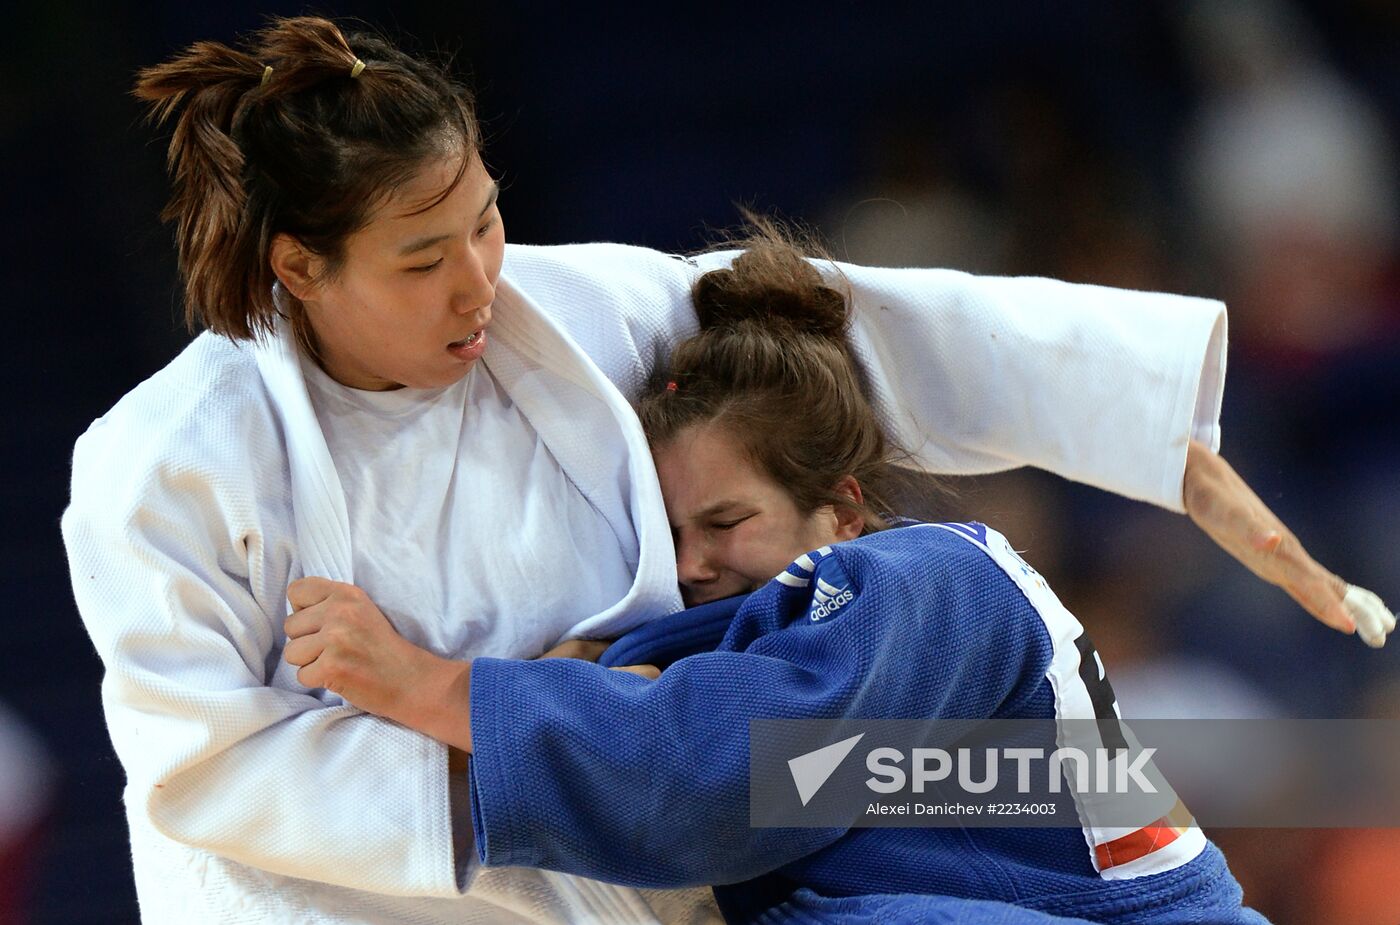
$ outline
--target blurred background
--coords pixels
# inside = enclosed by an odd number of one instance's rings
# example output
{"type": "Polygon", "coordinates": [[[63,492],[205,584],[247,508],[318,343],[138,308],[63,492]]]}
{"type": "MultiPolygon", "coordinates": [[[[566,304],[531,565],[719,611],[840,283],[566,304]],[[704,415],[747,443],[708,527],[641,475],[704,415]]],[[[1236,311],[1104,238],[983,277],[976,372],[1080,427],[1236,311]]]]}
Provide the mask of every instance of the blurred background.
{"type": "MultiPolygon", "coordinates": [[[[312,8],[288,4],[78,4],[57,0],[24,8],[0,64],[5,313],[20,334],[4,375],[16,400],[2,456],[5,560],[0,673],[0,922],[134,922],[136,910],[120,796],[123,779],[100,716],[100,666],[73,607],[58,529],[74,439],[125,392],[169,361],[184,344],[171,233],[156,220],[166,194],[163,146],[128,93],[134,71],[203,38],[229,41],[273,13],[360,16],[417,48],[451,54],[477,92],[510,239],[534,244],[613,239],[679,252],[703,245],[708,230],[736,223],[736,202],[812,223],[841,257],[872,264],[941,266],[1215,296],[1230,304],[1231,338],[1222,452],[1326,566],[1400,604],[1400,436],[1400,275],[1396,160],[1400,123],[1400,5],[1390,0],[1217,0],[1123,3],[1112,0],[957,0],[915,5],[757,3],[659,4],[638,17],[566,4],[341,3],[312,8]]],[[[1186,519],[1030,471],[957,482],[947,518],[978,517],[1004,530],[1088,626],[1111,670],[1126,716],[1400,716],[1400,643],[1377,652],[1329,631],[1217,551],[1186,519]]],[[[1253,904],[1278,924],[1394,925],[1400,918],[1393,868],[1400,830],[1215,831],[1253,904]]]]}

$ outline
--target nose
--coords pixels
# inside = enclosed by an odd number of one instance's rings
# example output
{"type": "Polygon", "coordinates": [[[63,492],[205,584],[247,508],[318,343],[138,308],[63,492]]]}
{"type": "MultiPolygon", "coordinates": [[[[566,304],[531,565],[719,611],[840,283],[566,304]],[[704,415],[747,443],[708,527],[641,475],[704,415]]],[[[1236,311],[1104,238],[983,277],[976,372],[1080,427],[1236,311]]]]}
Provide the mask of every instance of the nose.
{"type": "Polygon", "coordinates": [[[494,295],[496,279],[489,272],[483,255],[469,248],[454,290],[452,306],[455,312],[463,316],[477,311],[483,314],[483,325],[490,320],[489,308],[494,300],[494,295]]]}
{"type": "Polygon", "coordinates": [[[718,578],[719,572],[706,553],[704,541],[680,535],[676,540],[677,571],[679,582],[688,589],[700,590],[705,585],[718,578]]]}

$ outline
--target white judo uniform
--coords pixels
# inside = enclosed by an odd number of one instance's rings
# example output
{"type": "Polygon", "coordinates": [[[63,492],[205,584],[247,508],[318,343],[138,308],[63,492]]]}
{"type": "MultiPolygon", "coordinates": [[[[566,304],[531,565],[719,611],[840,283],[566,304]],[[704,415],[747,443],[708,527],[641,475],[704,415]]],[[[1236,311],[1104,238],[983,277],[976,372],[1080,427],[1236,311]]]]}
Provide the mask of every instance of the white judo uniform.
{"type": "MultiPolygon", "coordinates": [[[[628,405],[673,345],[696,328],[688,290],[697,275],[733,255],[683,260],[623,245],[508,246],[485,361],[458,385],[430,392],[356,393],[303,366],[286,332],[257,347],[205,334],[91,426],[75,447],[72,502],[62,522],[78,608],[107,670],[102,691],[110,734],[127,773],[126,804],[142,918],[148,922],[347,922],[386,923],[701,920],[713,910],[705,891],[646,894],[546,872],[477,869],[461,781],[449,779],[445,748],[426,737],[301,687],[281,658],[287,584],[307,574],[360,583],[405,636],[446,656],[533,656],[565,636],[610,637],[679,606],[668,525],[643,435],[628,405]]],[[[844,268],[856,307],[852,341],[888,432],[934,472],[976,474],[1028,464],[1178,511],[1188,439],[1216,446],[1225,354],[1225,309],[1213,301],[1026,279],[978,278],[951,271],[844,268]]]]}

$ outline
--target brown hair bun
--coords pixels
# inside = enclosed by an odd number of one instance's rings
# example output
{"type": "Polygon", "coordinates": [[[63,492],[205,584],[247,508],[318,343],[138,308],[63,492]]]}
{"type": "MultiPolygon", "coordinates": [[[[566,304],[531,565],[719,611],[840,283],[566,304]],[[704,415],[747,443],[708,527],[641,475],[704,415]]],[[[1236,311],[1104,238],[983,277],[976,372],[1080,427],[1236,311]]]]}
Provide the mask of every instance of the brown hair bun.
{"type": "Polygon", "coordinates": [[[747,222],[744,232],[726,239],[717,247],[743,249],[730,267],[705,273],[693,286],[692,295],[701,330],[737,328],[749,323],[797,334],[809,334],[844,343],[850,316],[848,299],[842,291],[830,285],[806,256],[826,257],[824,251],[811,234],[773,219],[744,211],[747,222]]]}
{"type": "Polygon", "coordinates": [[[756,241],[727,268],[705,273],[694,286],[693,297],[701,329],[732,328],[747,322],[768,326],[779,323],[798,333],[806,333],[840,341],[844,338],[849,320],[848,301],[841,292],[827,285],[816,268],[790,247],[778,247],[767,241],[756,241]]]}

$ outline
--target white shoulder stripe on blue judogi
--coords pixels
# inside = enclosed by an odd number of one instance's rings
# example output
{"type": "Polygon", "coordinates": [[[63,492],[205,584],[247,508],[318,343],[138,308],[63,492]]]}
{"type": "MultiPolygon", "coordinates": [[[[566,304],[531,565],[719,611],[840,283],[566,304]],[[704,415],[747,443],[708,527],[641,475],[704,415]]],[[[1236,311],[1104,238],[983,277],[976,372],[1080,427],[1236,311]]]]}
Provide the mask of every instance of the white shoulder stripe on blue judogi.
{"type": "MultiPolygon", "coordinates": [[[[814,571],[819,560],[832,554],[831,546],[823,546],[818,549],[800,556],[786,569],[774,577],[778,582],[793,588],[804,588],[809,586],[811,575],[814,571]]],[[[839,590],[825,584],[828,593],[833,593],[839,590]]],[[[826,583],[818,583],[820,587],[826,583]]]]}

